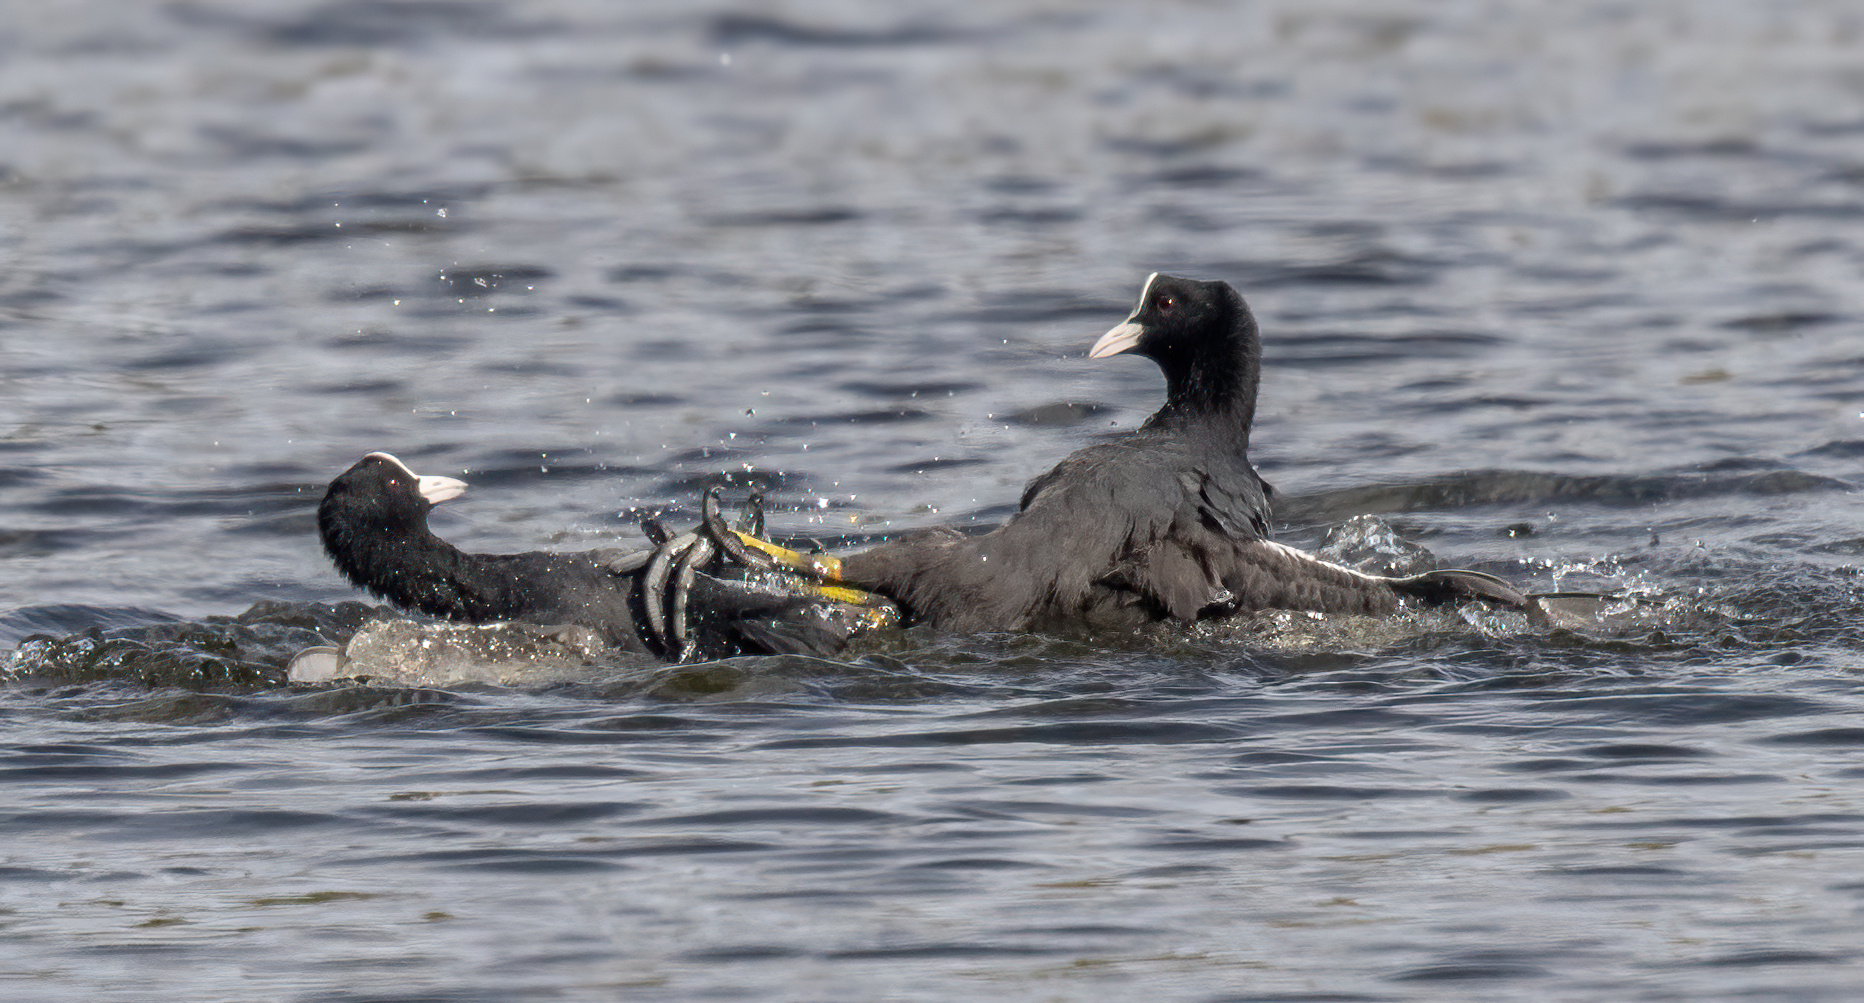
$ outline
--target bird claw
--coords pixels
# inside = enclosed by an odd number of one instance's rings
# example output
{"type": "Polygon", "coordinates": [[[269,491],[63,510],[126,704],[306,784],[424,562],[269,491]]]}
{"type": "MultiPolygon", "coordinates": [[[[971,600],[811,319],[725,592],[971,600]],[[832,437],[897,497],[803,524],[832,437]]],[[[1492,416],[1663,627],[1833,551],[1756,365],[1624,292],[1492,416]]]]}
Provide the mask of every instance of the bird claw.
{"type": "Polygon", "coordinates": [[[642,519],[641,527],[644,535],[657,547],[666,544],[673,536],[656,517],[649,516],[642,519]]]}
{"type": "Polygon", "coordinates": [[[739,525],[748,527],[748,531],[727,527],[718,513],[720,487],[714,486],[706,491],[702,507],[703,529],[730,559],[748,568],[764,571],[784,571],[801,575],[818,584],[837,584],[841,582],[841,562],[836,558],[822,554],[806,554],[786,548],[761,538],[764,520],[761,494],[752,494],[740,514],[739,525]]]}
{"type": "Polygon", "coordinates": [[[717,551],[714,545],[706,538],[698,538],[685,552],[679,561],[673,578],[671,610],[668,626],[672,641],[671,654],[675,663],[684,662],[693,650],[687,618],[688,602],[699,568],[711,560],[717,551]]]}
{"type": "Polygon", "coordinates": [[[626,551],[619,548],[603,548],[592,553],[592,558],[605,570],[614,575],[627,575],[639,570],[649,562],[654,554],[654,550],[626,551]]]}
{"type": "Polygon", "coordinates": [[[734,530],[756,537],[763,537],[765,533],[765,515],[763,505],[764,497],[761,491],[753,490],[741,507],[734,530]]]}
{"type": "MultiPolygon", "coordinates": [[[[715,485],[705,491],[702,502],[702,529],[727,556],[741,565],[757,570],[771,570],[776,564],[767,554],[746,546],[743,535],[724,524],[719,512],[721,488],[715,485]]],[[[758,502],[755,513],[749,521],[741,513],[740,524],[762,522],[761,496],[753,496],[758,502]]]]}
{"type": "Polygon", "coordinates": [[[663,652],[676,658],[683,654],[683,638],[677,641],[670,632],[666,612],[667,599],[671,598],[666,593],[677,562],[683,559],[699,539],[696,533],[688,532],[673,536],[660,543],[645,566],[641,579],[641,595],[648,633],[657,641],[663,652]]]}
{"type": "MultiPolygon", "coordinates": [[[[640,581],[646,635],[666,656],[676,663],[685,661],[693,652],[688,615],[691,591],[700,570],[721,552],[741,565],[757,570],[772,570],[776,565],[768,556],[744,546],[736,531],[726,526],[719,513],[720,488],[714,486],[704,493],[702,525],[688,532],[672,534],[655,518],[643,519],[642,530],[656,546],[652,550],[612,557],[603,554],[605,566],[613,573],[624,574],[645,568],[640,581]]],[[[754,493],[739,514],[739,524],[761,534],[763,525],[762,496],[754,493]]]]}
{"type": "Polygon", "coordinates": [[[897,621],[898,610],[880,596],[840,585],[840,561],[830,556],[793,551],[762,539],[765,527],[762,495],[754,492],[738,512],[735,524],[728,527],[720,513],[721,487],[713,486],[703,494],[701,524],[686,532],[671,534],[656,519],[643,520],[643,530],[656,545],[650,550],[637,552],[603,551],[598,560],[615,575],[639,572],[644,632],[649,643],[676,664],[690,659],[697,651],[689,618],[691,593],[699,574],[712,566],[730,564],[747,569],[785,589],[842,607],[852,607],[868,627],[885,627],[897,621]]]}

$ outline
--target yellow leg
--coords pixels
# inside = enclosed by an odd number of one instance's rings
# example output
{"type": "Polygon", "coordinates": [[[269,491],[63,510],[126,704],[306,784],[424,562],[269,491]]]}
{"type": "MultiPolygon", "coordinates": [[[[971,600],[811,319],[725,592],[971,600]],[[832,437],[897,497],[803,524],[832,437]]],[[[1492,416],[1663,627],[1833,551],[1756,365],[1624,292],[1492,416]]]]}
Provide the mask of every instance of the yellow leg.
{"type": "Polygon", "coordinates": [[[833,556],[805,554],[787,549],[772,543],[744,533],[732,531],[735,536],[747,546],[760,551],[771,557],[778,565],[810,576],[824,583],[836,583],[841,581],[841,562],[833,556]]]}
{"type": "Polygon", "coordinates": [[[880,629],[895,625],[899,620],[899,609],[885,597],[856,588],[835,584],[841,582],[841,562],[833,556],[800,553],[744,533],[731,531],[746,547],[753,548],[769,556],[779,568],[796,572],[810,580],[808,584],[794,583],[789,587],[799,587],[803,592],[860,610],[857,614],[864,629],[880,629]]]}

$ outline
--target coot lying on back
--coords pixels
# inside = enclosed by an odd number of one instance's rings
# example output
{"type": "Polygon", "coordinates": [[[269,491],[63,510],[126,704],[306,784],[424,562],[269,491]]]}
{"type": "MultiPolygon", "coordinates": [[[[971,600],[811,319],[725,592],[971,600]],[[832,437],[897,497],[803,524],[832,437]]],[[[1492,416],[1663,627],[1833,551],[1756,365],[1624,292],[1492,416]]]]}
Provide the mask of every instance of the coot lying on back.
{"type": "Polygon", "coordinates": [[[532,552],[502,555],[465,553],[433,535],[426,522],[431,508],[462,493],[468,485],[454,478],[418,475],[389,453],[372,451],[331,483],[318,509],[319,533],[326,551],[347,579],[398,606],[469,624],[508,620],[548,625],[573,624],[591,628],[616,647],[678,660],[694,655],[836,650],[850,631],[887,620],[888,610],[874,608],[849,590],[797,589],[803,581],[770,577],[726,580],[697,572],[697,560],[680,566],[671,613],[661,605],[659,591],[668,584],[666,544],[651,552],[608,548],[574,553],[532,552]],[[687,630],[688,596],[693,629],[687,630]]]}
{"type": "Polygon", "coordinates": [[[1167,379],[1167,401],[1140,427],[1079,450],[1027,486],[1018,513],[998,529],[977,537],[942,529],[921,533],[841,559],[836,578],[896,600],[914,620],[956,630],[1028,630],[1062,626],[1118,628],[1166,619],[1183,621],[1264,609],[1373,614],[1390,613],[1408,601],[1430,604],[1470,597],[1520,608],[1526,599],[1500,580],[1474,572],[1436,571],[1406,579],[1369,576],[1269,541],[1270,492],[1246,458],[1259,378],[1260,344],[1256,323],[1240,295],[1225,282],[1188,280],[1155,273],[1147,279],[1134,312],[1092,346],[1094,359],[1132,352],[1155,360],[1167,379]]]}

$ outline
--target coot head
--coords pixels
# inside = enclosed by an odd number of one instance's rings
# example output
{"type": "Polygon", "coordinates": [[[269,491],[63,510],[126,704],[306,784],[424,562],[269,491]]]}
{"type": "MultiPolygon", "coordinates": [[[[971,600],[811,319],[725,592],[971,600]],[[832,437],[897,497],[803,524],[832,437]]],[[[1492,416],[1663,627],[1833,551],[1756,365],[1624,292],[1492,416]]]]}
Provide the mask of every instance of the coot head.
{"type": "Polygon", "coordinates": [[[1179,417],[1241,425],[1245,434],[1253,415],[1260,364],[1260,342],[1256,323],[1242,297],[1226,282],[1195,280],[1153,273],[1143,287],[1137,304],[1127,319],[1103,335],[1090,350],[1090,358],[1101,358],[1128,353],[1148,357],[1159,365],[1167,380],[1167,400],[1154,421],[1179,417]]]}
{"type": "Polygon", "coordinates": [[[346,575],[356,581],[360,562],[379,548],[422,541],[429,535],[426,524],[428,513],[436,505],[460,495],[467,487],[466,483],[449,477],[417,474],[395,456],[384,452],[371,452],[333,481],[318,509],[319,532],[326,550],[346,575]]]}

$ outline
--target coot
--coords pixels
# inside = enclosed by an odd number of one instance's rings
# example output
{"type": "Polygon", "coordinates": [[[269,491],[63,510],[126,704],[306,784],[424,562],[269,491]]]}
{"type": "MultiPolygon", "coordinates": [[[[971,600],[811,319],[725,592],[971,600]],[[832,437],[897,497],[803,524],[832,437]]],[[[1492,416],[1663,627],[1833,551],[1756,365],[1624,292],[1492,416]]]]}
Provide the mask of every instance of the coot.
{"type": "Polygon", "coordinates": [[[673,659],[743,653],[822,652],[840,649],[849,632],[887,620],[886,612],[847,590],[817,590],[798,579],[775,576],[723,579],[699,571],[689,554],[674,582],[676,596],[666,611],[658,591],[667,585],[666,545],[655,552],[610,548],[570,553],[477,554],[464,552],[433,535],[426,522],[431,508],[462,493],[468,485],[450,477],[418,475],[392,454],[372,451],[331,483],[318,509],[319,532],[326,552],[349,581],[400,607],[470,624],[507,620],[549,625],[574,624],[594,629],[615,647],[673,659]]]}
{"type": "Polygon", "coordinates": [[[1182,622],[1266,609],[1367,614],[1388,614],[1408,602],[1432,604],[1469,597],[1519,608],[1526,599],[1497,578],[1473,572],[1437,571],[1405,579],[1366,575],[1268,540],[1271,491],[1246,458],[1257,395],[1261,352],[1257,324],[1239,293],[1222,281],[1197,281],[1154,273],[1147,279],[1133,313],[1094,344],[1090,357],[1138,354],[1156,361],[1166,376],[1166,401],[1142,426],[1077,451],[1026,486],[1017,515],[981,537],[945,530],[926,531],[843,558],[834,573],[841,581],[891,597],[915,620],[954,630],[1022,631],[1059,627],[1119,628],[1168,619],[1182,622]]]}

